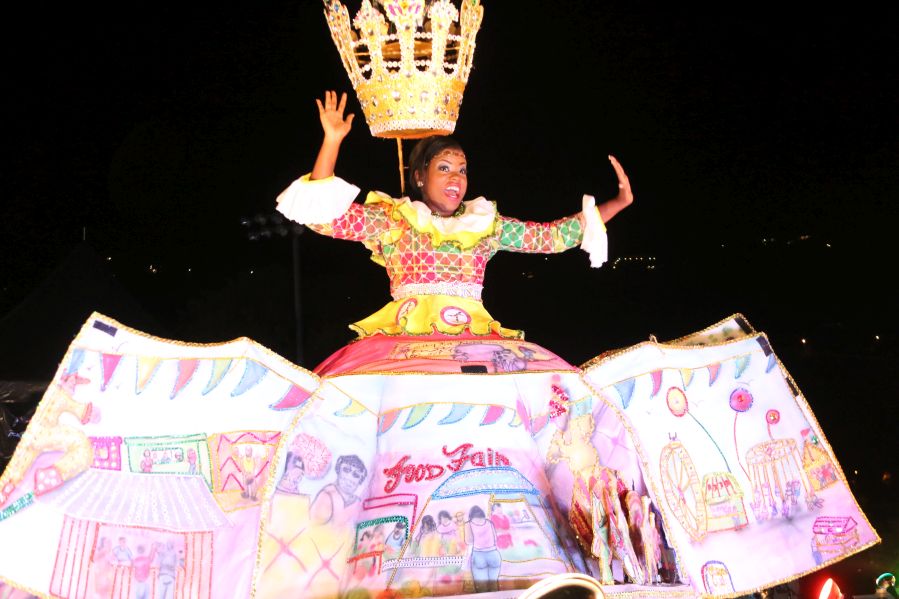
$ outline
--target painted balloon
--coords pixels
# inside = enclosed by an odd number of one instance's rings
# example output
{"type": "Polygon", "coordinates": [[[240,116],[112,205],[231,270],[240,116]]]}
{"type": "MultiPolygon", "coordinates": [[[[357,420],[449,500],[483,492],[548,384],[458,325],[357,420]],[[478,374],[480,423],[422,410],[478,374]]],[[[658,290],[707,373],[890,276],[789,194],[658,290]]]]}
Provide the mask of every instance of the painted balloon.
{"type": "Polygon", "coordinates": [[[687,413],[688,407],[688,400],[683,390],[677,387],[672,387],[667,391],[666,399],[667,405],[672,414],[677,417],[682,417],[687,413]]]}
{"type": "Polygon", "coordinates": [[[753,398],[750,392],[744,388],[736,388],[731,394],[729,404],[731,408],[737,412],[746,412],[752,406],[753,398]]]}

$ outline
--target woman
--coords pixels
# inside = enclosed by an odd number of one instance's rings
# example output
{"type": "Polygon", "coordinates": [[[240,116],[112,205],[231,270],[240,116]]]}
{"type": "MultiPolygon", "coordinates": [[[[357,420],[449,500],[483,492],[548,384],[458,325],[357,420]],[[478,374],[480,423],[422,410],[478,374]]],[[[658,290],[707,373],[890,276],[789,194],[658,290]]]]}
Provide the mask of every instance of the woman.
{"type": "Polygon", "coordinates": [[[438,557],[443,553],[441,545],[441,538],[437,529],[437,525],[433,517],[429,515],[424,515],[419,524],[419,530],[415,538],[416,550],[417,555],[421,557],[438,557]]]}
{"type": "Polygon", "coordinates": [[[634,201],[626,173],[614,157],[609,158],[618,178],[619,195],[595,208],[593,198],[585,195],[583,213],[548,223],[526,222],[498,215],[494,205],[482,197],[463,203],[467,190],[468,163],[460,144],[450,137],[433,136],[417,143],[409,160],[409,192],[421,201],[397,200],[380,193],[370,193],[364,206],[352,202],[360,190],[333,175],[342,142],[352,128],[353,114],[344,117],[346,93],[338,101],[336,92],[330,91],[317,101],[324,138],[311,173],[296,181],[278,197],[278,211],[322,234],[361,242],[372,251],[372,259],[386,267],[394,301],[367,318],[350,326],[363,337],[380,333],[390,335],[456,334],[495,335],[506,338],[523,338],[522,332],[504,328],[485,311],[480,299],[486,262],[499,250],[536,253],[556,253],[579,245],[591,254],[591,261],[596,267],[605,261],[605,223],[634,201]]]}
{"type": "Polygon", "coordinates": [[[440,534],[440,538],[444,554],[449,555],[456,555],[462,553],[460,550],[460,543],[458,542],[459,530],[457,526],[449,512],[445,510],[441,510],[438,514],[437,532],[440,534]]]}
{"type": "Polygon", "coordinates": [[[476,592],[494,591],[499,590],[498,586],[501,564],[501,555],[497,547],[497,537],[495,528],[492,522],[486,519],[483,509],[474,504],[469,511],[469,520],[466,524],[465,533],[466,542],[472,546],[470,566],[476,592]]]}

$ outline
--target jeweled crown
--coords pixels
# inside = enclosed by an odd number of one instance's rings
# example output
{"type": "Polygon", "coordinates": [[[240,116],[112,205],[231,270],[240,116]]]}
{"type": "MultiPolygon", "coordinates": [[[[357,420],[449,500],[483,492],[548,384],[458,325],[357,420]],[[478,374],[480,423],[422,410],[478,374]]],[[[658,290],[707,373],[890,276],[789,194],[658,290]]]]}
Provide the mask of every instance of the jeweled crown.
{"type": "Polygon", "coordinates": [[[454,131],[465,89],[472,66],[476,35],[483,17],[483,8],[478,0],[461,0],[461,11],[449,0],[375,0],[375,6],[368,0],[364,0],[352,23],[356,31],[351,28],[347,8],[338,0],[324,0],[325,13],[332,36],[373,135],[386,138],[418,138],[434,134],[448,134],[454,131]]]}

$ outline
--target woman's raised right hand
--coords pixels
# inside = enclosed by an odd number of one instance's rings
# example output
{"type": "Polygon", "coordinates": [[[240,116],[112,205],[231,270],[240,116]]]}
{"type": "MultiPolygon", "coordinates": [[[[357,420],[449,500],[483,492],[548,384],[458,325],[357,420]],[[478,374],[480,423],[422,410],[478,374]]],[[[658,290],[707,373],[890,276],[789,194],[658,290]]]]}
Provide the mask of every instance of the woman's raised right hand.
{"type": "Polygon", "coordinates": [[[325,91],[324,102],[316,97],[316,103],[318,107],[320,119],[326,140],[340,142],[349,133],[355,115],[351,113],[344,118],[344,114],[347,98],[347,94],[343,92],[338,103],[336,91],[325,91]]]}

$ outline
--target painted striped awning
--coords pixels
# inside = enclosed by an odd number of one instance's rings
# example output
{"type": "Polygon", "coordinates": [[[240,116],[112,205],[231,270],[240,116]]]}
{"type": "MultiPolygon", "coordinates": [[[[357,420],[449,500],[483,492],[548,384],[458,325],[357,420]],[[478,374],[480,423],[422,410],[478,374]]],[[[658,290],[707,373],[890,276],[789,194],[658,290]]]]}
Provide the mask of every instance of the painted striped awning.
{"type": "Polygon", "coordinates": [[[70,517],[110,524],[156,528],[182,532],[208,531],[230,526],[230,522],[214,500],[203,478],[198,476],[139,474],[96,469],[90,469],[67,483],[61,488],[43,497],[39,501],[55,505],[70,517]]]}

